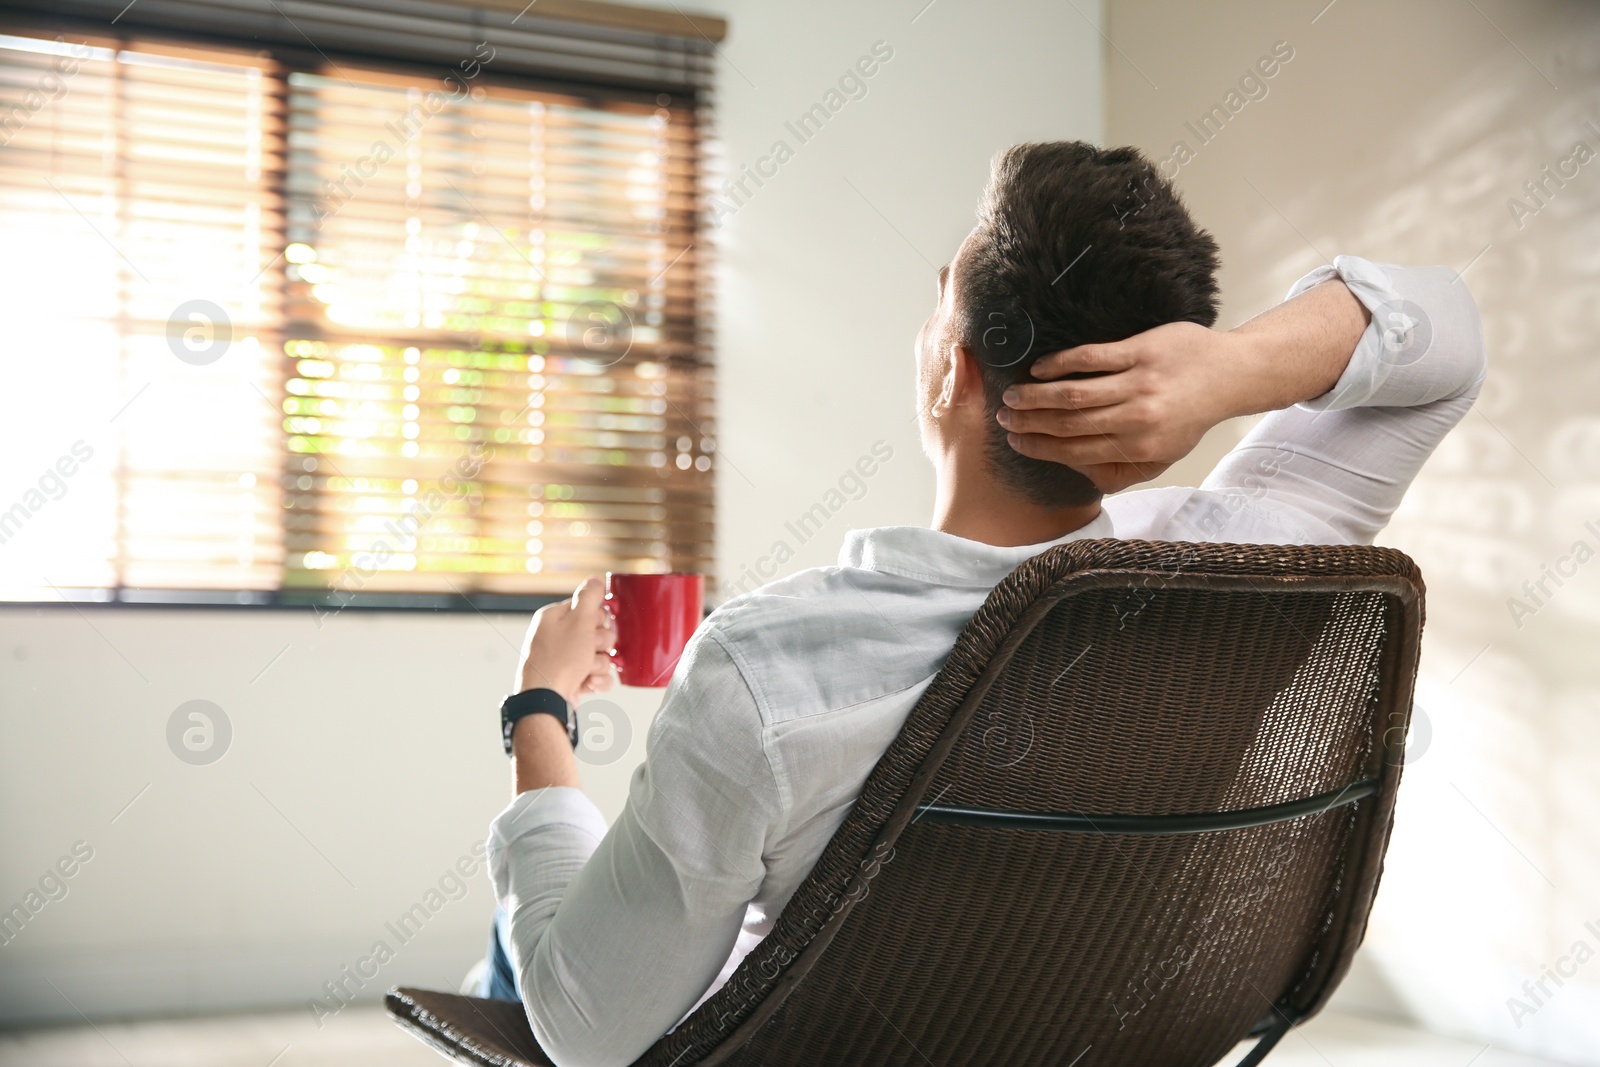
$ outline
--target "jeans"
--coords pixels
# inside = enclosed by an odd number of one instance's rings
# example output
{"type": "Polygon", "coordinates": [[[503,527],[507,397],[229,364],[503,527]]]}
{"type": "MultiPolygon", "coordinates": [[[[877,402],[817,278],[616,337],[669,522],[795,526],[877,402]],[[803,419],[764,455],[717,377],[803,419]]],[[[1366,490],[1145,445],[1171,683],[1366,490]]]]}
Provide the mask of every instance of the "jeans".
{"type": "Polygon", "coordinates": [[[503,907],[496,905],[489,938],[486,969],[476,994],[481,997],[521,1002],[518,979],[510,962],[509,947],[510,928],[508,916],[503,907]]]}

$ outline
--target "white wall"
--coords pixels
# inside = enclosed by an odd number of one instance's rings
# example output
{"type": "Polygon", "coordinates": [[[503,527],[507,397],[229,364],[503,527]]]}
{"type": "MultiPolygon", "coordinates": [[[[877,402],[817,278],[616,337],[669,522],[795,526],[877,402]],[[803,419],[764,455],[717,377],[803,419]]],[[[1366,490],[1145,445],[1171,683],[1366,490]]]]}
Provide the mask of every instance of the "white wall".
{"type": "MultiPolygon", "coordinates": [[[[1582,563],[1600,549],[1600,162],[1573,167],[1536,214],[1514,217],[1510,204],[1544,168],[1572,158],[1575,143],[1600,147],[1600,7],[1562,0],[1240,1],[1203,6],[1174,0],[1111,0],[1108,138],[1167,158],[1181,139],[1197,152],[1177,180],[1196,216],[1216,233],[1224,251],[1225,321],[1236,322],[1279,298],[1292,279],[1330,256],[1350,252],[1392,262],[1446,264],[1460,271],[1482,308],[1491,373],[1480,403],[1429,463],[1382,541],[1417,558],[1428,585],[1428,617],[1418,696],[1426,735],[1415,736],[1384,879],[1358,973],[1341,991],[1339,1004],[1420,1020],[1430,1027],[1575,1063],[1600,1064],[1600,665],[1600,562],[1582,563]],[[1204,147],[1187,128],[1280,40],[1295,50],[1262,99],[1246,103],[1204,147]],[[1522,588],[1549,564],[1569,572],[1535,603],[1522,588]],[[1512,597],[1538,611],[1516,618],[1512,597]],[[1542,994],[1522,987],[1545,978],[1542,994]]],[[[1198,477],[1239,429],[1227,426],[1177,474],[1198,477]]]]}
{"type": "MultiPolygon", "coordinates": [[[[394,982],[451,987],[482,949],[491,900],[481,873],[464,899],[442,902],[417,937],[402,947],[384,925],[420,901],[478,840],[506,797],[506,766],[496,738],[495,707],[512,674],[520,618],[343,613],[319,626],[311,612],[0,608],[0,908],[16,903],[75,842],[86,841],[94,855],[0,954],[0,1023],[303,1003],[384,939],[396,953],[362,992],[372,997],[394,982]],[[200,698],[222,707],[235,732],[226,756],[208,767],[183,764],[166,748],[165,725],[177,705],[200,698]]],[[[1098,4],[932,3],[778,5],[731,2],[701,5],[732,20],[719,77],[723,153],[735,171],[788,139],[795,155],[720,228],[719,571],[730,584],[784,541],[794,556],[784,570],[831,561],[848,527],[926,521],[933,485],[912,426],[911,342],[933,299],[934,274],[966,233],[991,154],[1018,139],[1101,138],[1103,63],[1098,4]],[[894,54],[814,139],[801,146],[784,129],[881,40],[894,54]],[[843,502],[822,532],[802,544],[784,524],[828,497],[842,473],[881,439],[894,451],[859,499],[843,502]]],[[[618,811],[658,694],[632,690],[619,696],[635,736],[627,759],[584,771],[586,783],[609,815],[618,811]]],[[[47,510],[29,535],[49,538],[47,510]]]]}
{"type": "MultiPolygon", "coordinates": [[[[798,555],[792,567],[831,563],[846,528],[928,520],[933,474],[919,452],[913,419],[912,342],[933,301],[935,275],[970,228],[989,159],[1000,148],[1025,139],[1100,138],[1102,108],[1100,38],[1073,6],[1019,2],[979,5],[911,0],[888,5],[730,4],[732,28],[721,80],[727,168],[732,174],[766,154],[777,138],[797,144],[783,126],[820,100],[849,66],[883,40],[894,54],[869,81],[866,98],[850,103],[724,225],[719,320],[721,351],[720,572],[733,582],[782,542],[798,555]],[[802,545],[783,525],[819,501],[878,439],[895,452],[861,499],[844,505],[825,532],[802,545]]],[[[1077,5],[1094,16],[1097,4],[1077,5]]]]}

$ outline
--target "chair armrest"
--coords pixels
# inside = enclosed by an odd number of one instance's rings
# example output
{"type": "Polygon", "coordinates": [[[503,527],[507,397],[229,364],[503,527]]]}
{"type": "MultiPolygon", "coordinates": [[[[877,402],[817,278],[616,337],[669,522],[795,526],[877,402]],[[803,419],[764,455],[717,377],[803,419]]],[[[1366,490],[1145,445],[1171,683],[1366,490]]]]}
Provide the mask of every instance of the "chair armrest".
{"type": "Polygon", "coordinates": [[[398,1025],[446,1056],[474,1067],[552,1067],[551,1062],[539,1047],[520,1003],[409,988],[396,987],[385,996],[385,1007],[398,1025]]]}

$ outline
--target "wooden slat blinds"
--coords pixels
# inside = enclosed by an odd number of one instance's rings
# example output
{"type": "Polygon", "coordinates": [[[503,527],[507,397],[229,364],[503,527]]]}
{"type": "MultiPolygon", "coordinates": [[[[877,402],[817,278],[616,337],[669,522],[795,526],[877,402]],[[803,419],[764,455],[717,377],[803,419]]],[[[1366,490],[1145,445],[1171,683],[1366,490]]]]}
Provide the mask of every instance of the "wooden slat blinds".
{"type": "Polygon", "coordinates": [[[54,437],[84,438],[95,454],[71,476],[69,537],[31,538],[32,509],[0,534],[25,549],[0,552],[0,595],[6,598],[450,603],[562,592],[583,574],[609,569],[710,571],[715,427],[698,203],[706,95],[563,89],[499,74],[494,44],[469,44],[449,67],[425,69],[131,34],[120,38],[69,33],[0,38],[0,229],[35,255],[6,258],[0,304],[0,356],[13,389],[37,399],[0,440],[25,473],[63,449],[54,437]],[[27,96],[60,63],[73,70],[37,109],[27,96]],[[71,396],[70,412],[39,397],[71,396]]]}

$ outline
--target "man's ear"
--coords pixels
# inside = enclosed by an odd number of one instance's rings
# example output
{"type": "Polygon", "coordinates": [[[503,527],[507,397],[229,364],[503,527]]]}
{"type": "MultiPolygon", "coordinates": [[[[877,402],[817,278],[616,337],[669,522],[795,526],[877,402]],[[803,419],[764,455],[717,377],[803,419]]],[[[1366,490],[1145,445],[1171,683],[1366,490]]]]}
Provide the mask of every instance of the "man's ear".
{"type": "Polygon", "coordinates": [[[947,383],[953,406],[975,405],[982,410],[986,402],[985,385],[978,357],[966,346],[957,344],[951,347],[947,383]]]}
{"type": "Polygon", "coordinates": [[[947,351],[947,360],[939,371],[936,392],[930,403],[929,414],[936,419],[941,418],[948,414],[956,404],[958,367],[959,363],[960,346],[952,345],[947,351]]]}

